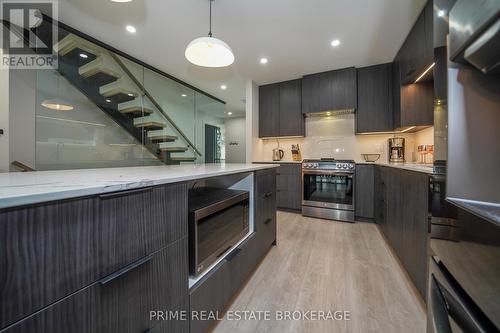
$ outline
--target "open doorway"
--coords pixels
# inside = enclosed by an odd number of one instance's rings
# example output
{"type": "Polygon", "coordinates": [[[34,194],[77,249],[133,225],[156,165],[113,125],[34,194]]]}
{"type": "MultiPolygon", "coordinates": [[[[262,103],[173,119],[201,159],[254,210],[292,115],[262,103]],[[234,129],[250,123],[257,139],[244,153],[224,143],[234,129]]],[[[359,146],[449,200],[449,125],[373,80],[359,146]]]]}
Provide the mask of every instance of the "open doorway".
{"type": "Polygon", "coordinates": [[[224,144],[222,135],[221,130],[219,127],[207,124],[205,124],[205,163],[220,163],[222,159],[222,148],[224,144]]]}

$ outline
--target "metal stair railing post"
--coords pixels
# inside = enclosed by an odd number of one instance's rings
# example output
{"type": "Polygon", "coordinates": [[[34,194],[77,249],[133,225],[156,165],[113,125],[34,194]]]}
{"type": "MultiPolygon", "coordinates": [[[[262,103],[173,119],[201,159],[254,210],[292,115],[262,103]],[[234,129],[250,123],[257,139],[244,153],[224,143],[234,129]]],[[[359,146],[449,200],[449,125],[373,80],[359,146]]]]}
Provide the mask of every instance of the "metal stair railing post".
{"type": "Polygon", "coordinates": [[[153,97],[137,79],[129,70],[121,60],[114,53],[110,52],[111,57],[113,58],[132,81],[140,88],[143,93],[162,114],[188,144],[199,156],[202,156],[201,152],[195,146],[175,123],[166,113],[153,97]]]}

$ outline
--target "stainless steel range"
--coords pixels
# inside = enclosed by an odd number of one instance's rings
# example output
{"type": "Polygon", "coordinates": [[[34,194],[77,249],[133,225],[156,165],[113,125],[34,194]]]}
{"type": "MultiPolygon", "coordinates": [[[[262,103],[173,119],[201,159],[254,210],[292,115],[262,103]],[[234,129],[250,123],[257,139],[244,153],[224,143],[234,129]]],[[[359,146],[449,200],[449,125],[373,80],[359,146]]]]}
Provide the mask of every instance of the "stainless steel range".
{"type": "Polygon", "coordinates": [[[303,160],[302,167],[302,215],[307,216],[350,222],[354,222],[355,211],[355,197],[354,193],[355,169],[355,164],[353,160],[315,159],[303,160]]]}

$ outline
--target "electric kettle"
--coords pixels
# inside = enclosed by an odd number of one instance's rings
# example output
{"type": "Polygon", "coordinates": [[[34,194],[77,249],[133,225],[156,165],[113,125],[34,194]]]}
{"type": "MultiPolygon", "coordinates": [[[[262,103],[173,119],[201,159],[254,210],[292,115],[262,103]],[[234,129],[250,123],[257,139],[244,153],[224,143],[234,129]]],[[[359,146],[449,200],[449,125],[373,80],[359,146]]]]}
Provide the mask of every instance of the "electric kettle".
{"type": "Polygon", "coordinates": [[[276,148],[277,149],[273,149],[273,161],[280,161],[284,156],[284,151],[282,149],[276,148]]]}

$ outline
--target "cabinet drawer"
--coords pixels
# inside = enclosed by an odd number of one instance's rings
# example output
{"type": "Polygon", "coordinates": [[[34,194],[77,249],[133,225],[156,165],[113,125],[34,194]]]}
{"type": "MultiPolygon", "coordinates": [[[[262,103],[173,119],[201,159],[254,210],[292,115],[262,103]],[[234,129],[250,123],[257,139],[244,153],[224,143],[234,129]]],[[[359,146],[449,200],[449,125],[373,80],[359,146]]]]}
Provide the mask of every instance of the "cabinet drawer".
{"type": "Polygon", "coordinates": [[[187,235],[187,197],[185,185],[170,185],[159,187],[133,190],[93,197],[53,203],[0,212],[0,243],[5,251],[0,258],[0,329],[76,291],[93,283],[99,279],[187,235]]]}
{"type": "MultiPolygon", "coordinates": [[[[256,233],[252,233],[238,248],[234,250],[197,286],[190,292],[190,311],[196,314],[206,310],[205,317],[210,313],[220,318],[223,316],[223,312],[227,303],[243,285],[256,265],[259,259],[258,253],[256,233]]],[[[201,333],[206,332],[208,328],[214,324],[214,320],[207,320],[195,319],[191,321],[190,333],[201,333]]]]}
{"type": "Polygon", "coordinates": [[[5,330],[1,333],[39,333],[70,332],[75,333],[102,332],[141,333],[157,326],[152,332],[166,331],[160,328],[167,326],[186,326],[181,322],[168,324],[161,321],[150,320],[150,310],[180,310],[187,311],[188,297],[188,280],[187,237],[150,256],[150,260],[112,279],[109,275],[110,280],[103,279],[25,319],[5,330]]]}

